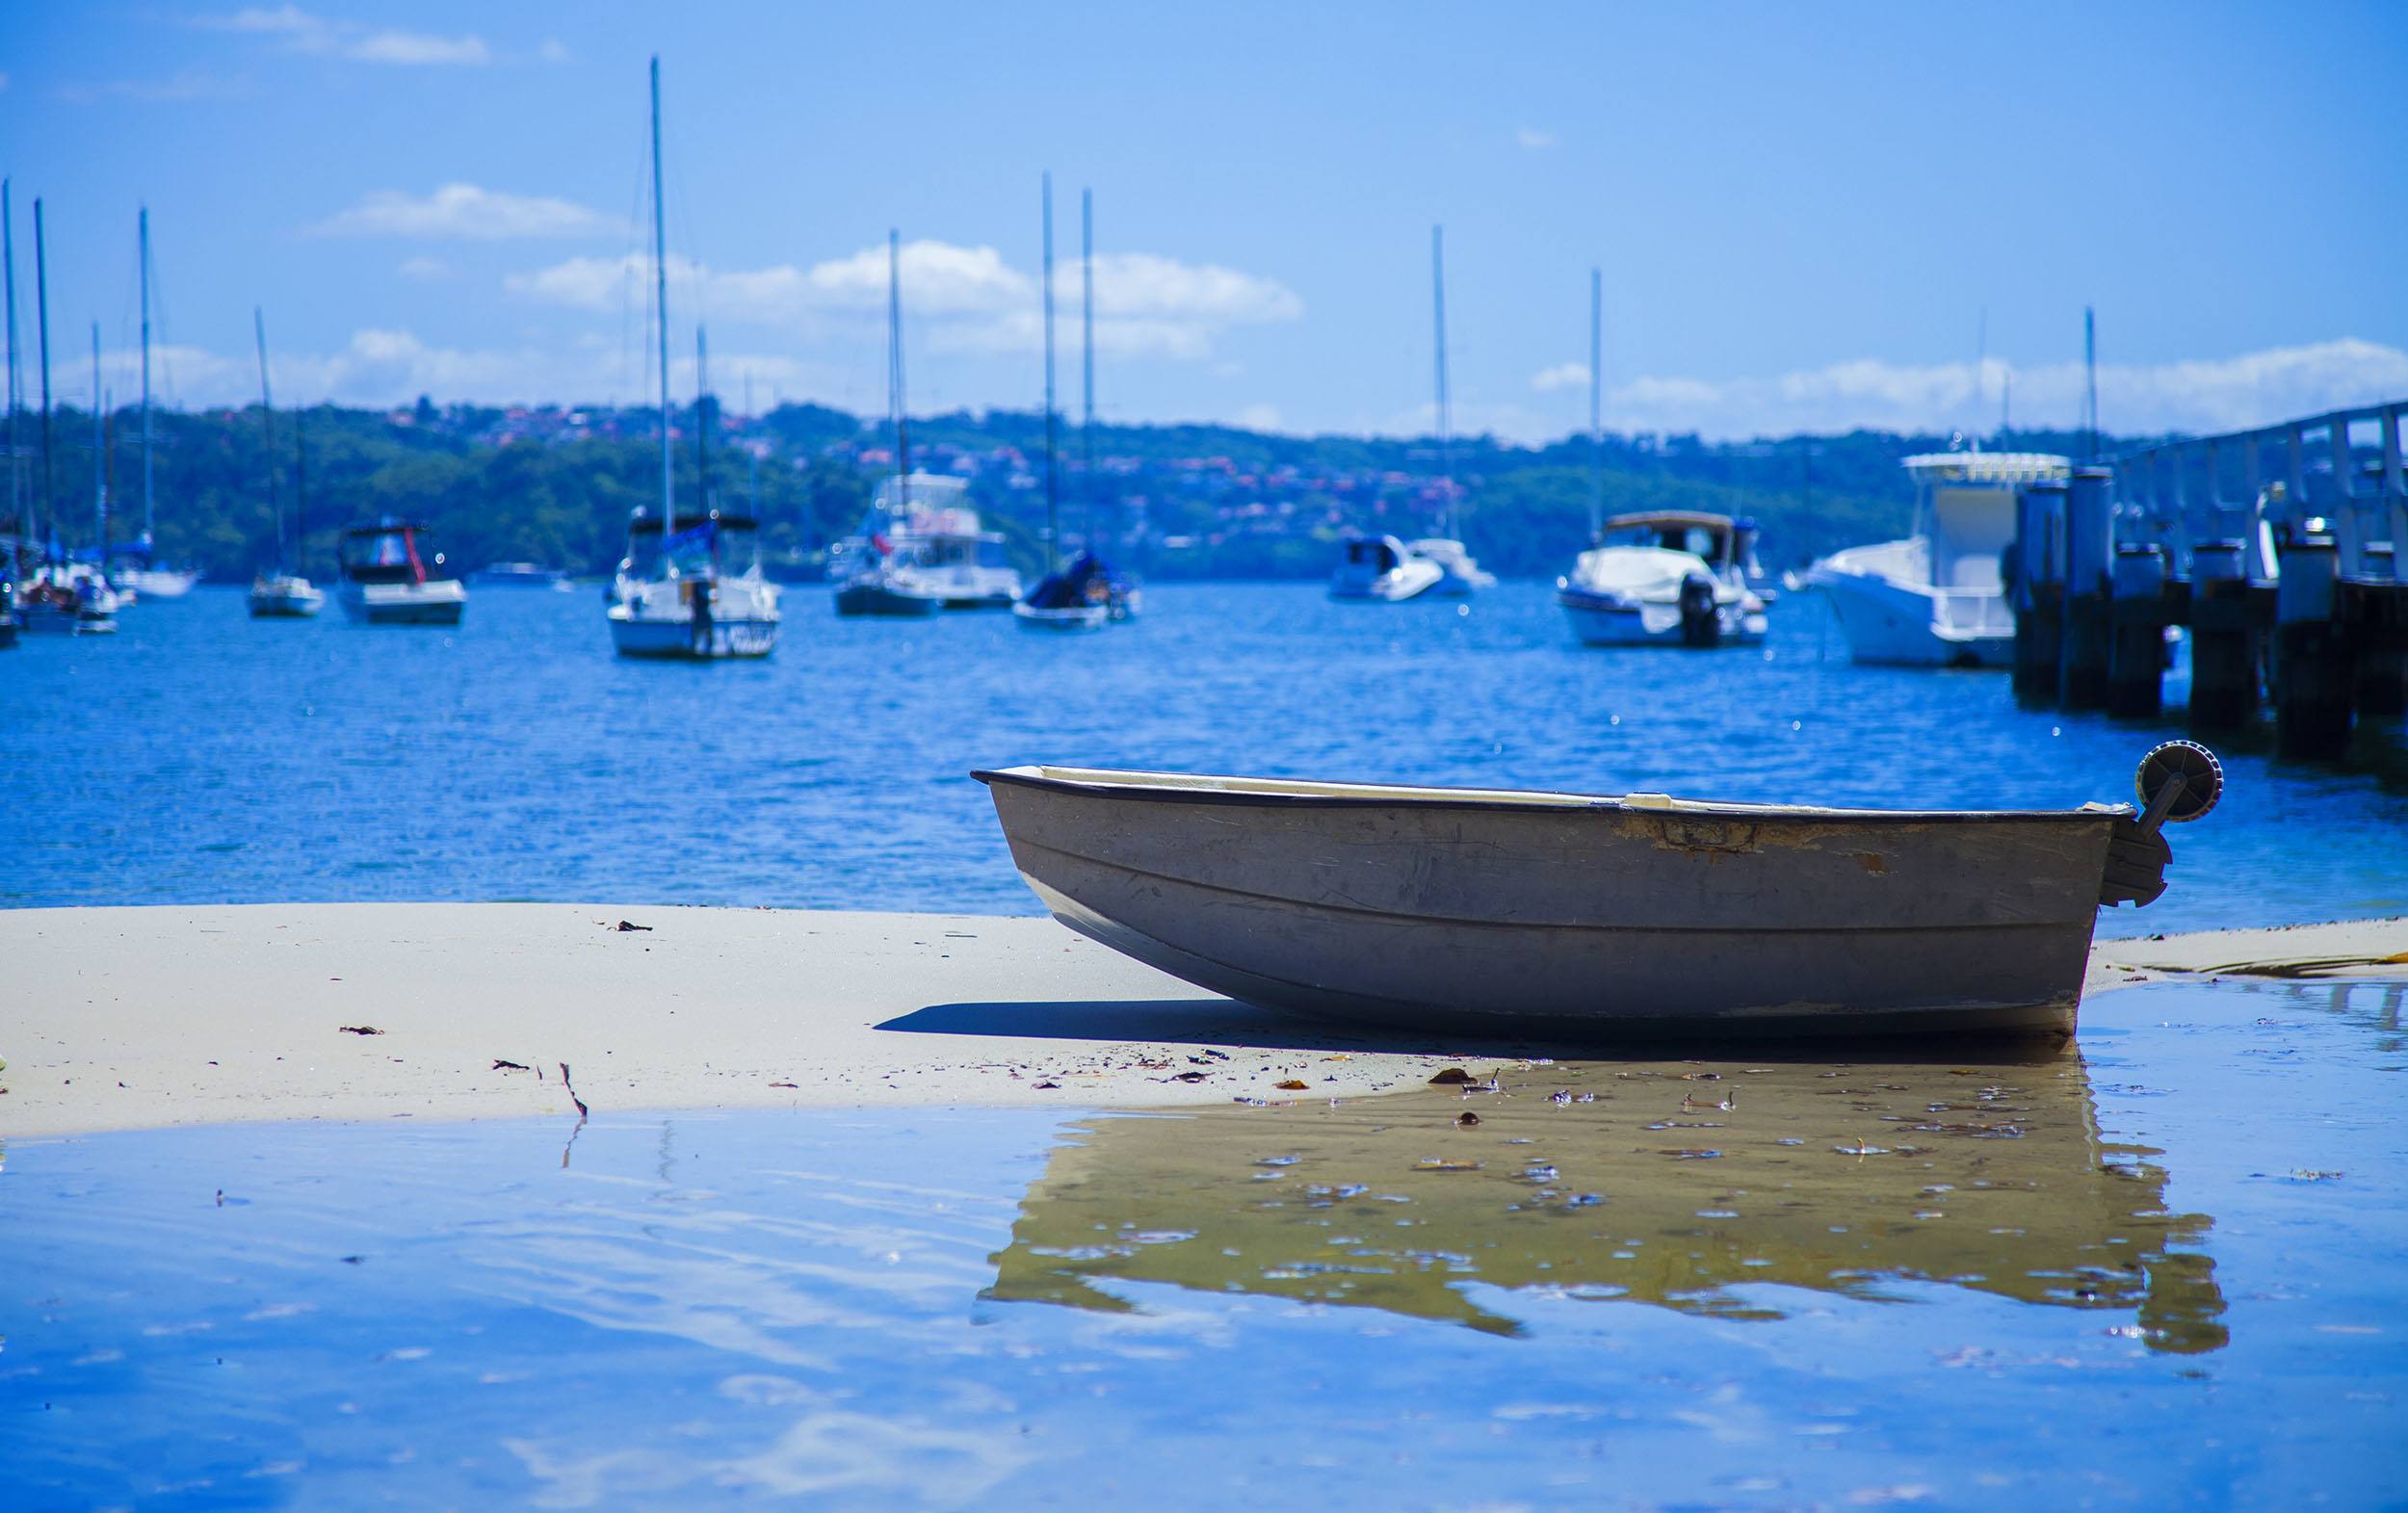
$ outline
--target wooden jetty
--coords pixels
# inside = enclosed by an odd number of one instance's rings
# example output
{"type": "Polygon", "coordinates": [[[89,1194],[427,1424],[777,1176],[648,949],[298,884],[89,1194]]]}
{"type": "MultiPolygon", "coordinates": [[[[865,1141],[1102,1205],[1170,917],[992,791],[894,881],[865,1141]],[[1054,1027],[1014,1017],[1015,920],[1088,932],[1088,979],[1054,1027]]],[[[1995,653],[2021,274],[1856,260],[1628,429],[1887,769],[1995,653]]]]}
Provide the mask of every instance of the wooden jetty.
{"type": "Polygon", "coordinates": [[[2408,714],[2408,591],[2397,558],[2408,549],[2408,477],[2401,447],[2408,399],[2212,437],[2169,441],[2074,470],[2070,480],[2034,483],[2019,492],[2017,535],[2004,563],[2016,627],[2013,690],[2023,703],[2145,717],[2160,713],[2169,626],[2186,628],[2192,647],[2188,724],[2205,732],[2246,725],[2270,702],[2278,752],[2320,759],[2342,754],[2358,720],[2408,714]]]}

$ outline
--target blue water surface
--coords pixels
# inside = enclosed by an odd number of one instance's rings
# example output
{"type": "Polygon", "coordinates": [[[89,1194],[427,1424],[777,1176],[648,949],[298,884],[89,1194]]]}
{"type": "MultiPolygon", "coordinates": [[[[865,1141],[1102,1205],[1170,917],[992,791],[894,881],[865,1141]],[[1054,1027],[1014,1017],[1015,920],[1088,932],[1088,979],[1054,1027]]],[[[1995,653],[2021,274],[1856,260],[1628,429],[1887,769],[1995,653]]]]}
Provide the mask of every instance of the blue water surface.
{"type": "Polygon", "coordinates": [[[2232,983],[2140,987],[2095,1000],[2079,1048],[2012,1061],[1571,1063],[1509,1070],[1506,1094],[1423,1094],[1147,1118],[1020,1110],[597,1113],[594,1122],[247,1126],[11,1142],[0,1179],[0,1505],[18,1513],[75,1508],[2386,1508],[2408,1489],[2408,1333],[2398,1296],[2408,1228],[2400,984],[2232,983]],[[1600,1095],[1557,1106],[1555,1083],[1600,1095]]]}
{"type": "MultiPolygon", "coordinates": [[[[1513,582],[1465,604],[1336,605],[1315,585],[1156,585],[1144,619],[1086,638],[1033,634],[993,613],[911,622],[838,620],[824,589],[795,589],[781,647],[766,664],[694,666],[624,662],[611,655],[598,593],[479,588],[458,630],[247,620],[238,591],[220,587],[129,610],[115,639],[31,640],[0,658],[0,686],[15,734],[0,745],[0,799],[21,817],[0,896],[7,904],[468,900],[602,900],[1033,913],[971,769],[1032,762],[1879,805],[2052,806],[2128,798],[2135,758],[2173,726],[2016,711],[2003,674],[1857,668],[1818,597],[1791,596],[1775,608],[1769,647],[1709,653],[1580,648],[1542,585],[1513,582]]],[[[2354,767],[2276,764],[2257,738],[2226,749],[2230,796],[2206,822],[2178,831],[2172,891],[2153,908],[2103,915],[2103,934],[2265,924],[2408,911],[2408,761],[2395,729],[2366,734],[2354,767]]]]}

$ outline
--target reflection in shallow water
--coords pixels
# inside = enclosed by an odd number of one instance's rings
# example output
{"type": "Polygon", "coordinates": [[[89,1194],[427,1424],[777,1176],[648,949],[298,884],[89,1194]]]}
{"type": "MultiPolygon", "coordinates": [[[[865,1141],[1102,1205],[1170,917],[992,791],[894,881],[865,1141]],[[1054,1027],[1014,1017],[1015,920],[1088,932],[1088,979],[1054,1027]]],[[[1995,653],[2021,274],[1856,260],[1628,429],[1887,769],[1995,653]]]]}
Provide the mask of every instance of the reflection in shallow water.
{"type": "Polygon", "coordinates": [[[2228,1343],[2202,1215],[2169,1213],[2157,1150],[2101,1141],[2082,1058],[2071,1052],[2025,1064],[1574,1063],[1502,1069],[1500,1091],[1442,1087],[1348,1105],[1229,1106],[1182,1116],[1101,1117],[1060,1149],[1025,1202],[988,1296],[1115,1310],[1131,1306],[1104,1283],[1142,1281],[1352,1305],[1514,1333],[1514,1322],[1484,1310],[1465,1282],[1568,1290],[1574,1296],[1631,1299],[1721,1317],[1782,1317],[1756,1285],[1769,1283],[1877,1300],[1896,1280],[1931,1281],[2054,1306],[2132,1311],[2139,1336],[2159,1350],[2209,1352],[2228,1343]]]}

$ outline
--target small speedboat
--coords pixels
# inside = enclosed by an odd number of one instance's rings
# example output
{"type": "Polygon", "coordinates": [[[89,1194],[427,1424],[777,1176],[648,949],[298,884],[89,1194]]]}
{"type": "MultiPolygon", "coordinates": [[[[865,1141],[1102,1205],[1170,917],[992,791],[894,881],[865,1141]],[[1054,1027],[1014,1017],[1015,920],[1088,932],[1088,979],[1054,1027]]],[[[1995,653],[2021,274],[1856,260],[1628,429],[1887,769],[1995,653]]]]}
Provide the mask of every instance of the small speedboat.
{"type": "Polygon", "coordinates": [[[2146,807],[2094,805],[2060,811],[1864,810],[1685,800],[1655,793],[1605,796],[1024,767],[982,772],[1019,871],[1056,918],[1079,932],[1199,986],[1278,1009],[1465,1032],[1512,1030],[1572,1037],[1764,1036],[1908,1032],[2071,1033],[2099,908],[2158,898],[2170,853],[2159,826],[2206,814],[2221,791],[2221,770],[2206,748],[2176,741],[2150,752],[2136,781],[2146,807]]]}
{"type": "Polygon", "coordinates": [[[1417,553],[1393,535],[1348,535],[1342,543],[1342,558],[1332,576],[1329,592],[1334,599],[1380,602],[1400,602],[1428,594],[1445,583],[1449,575],[1444,564],[1417,553]]]}
{"type": "Polygon", "coordinates": [[[1752,556],[1752,526],[1725,515],[1688,511],[1652,511],[1620,515],[1605,521],[1596,545],[1579,555],[1572,572],[1557,581],[1557,599],[1580,640],[1588,645],[1682,645],[1703,647],[1760,644],[1767,631],[1767,603],[1747,581],[1752,556]]]}
{"type": "Polygon", "coordinates": [[[425,525],[384,517],[377,525],[350,528],[341,533],[339,598],[349,618],[373,624],[458,624],[467,596],[460,581],[445,570],[445,555],[431,550],[431,533],[425,525]]]}
{"type": "Polygon", "coordinates": [[[248,593],[248,613],[254,618],[313,618],[324,607],[325,594],[305,577],[280,570],[259,573],[248,593]]]}
{"type": "Polygon", "coordinates": [[[1032,629],[1092,630],[1134,617],[1140,607],[1140,591],[1090,552],[1081,551],[1063,569],[1046,576],[1012,609],[1017,622],[1032,629]]]}

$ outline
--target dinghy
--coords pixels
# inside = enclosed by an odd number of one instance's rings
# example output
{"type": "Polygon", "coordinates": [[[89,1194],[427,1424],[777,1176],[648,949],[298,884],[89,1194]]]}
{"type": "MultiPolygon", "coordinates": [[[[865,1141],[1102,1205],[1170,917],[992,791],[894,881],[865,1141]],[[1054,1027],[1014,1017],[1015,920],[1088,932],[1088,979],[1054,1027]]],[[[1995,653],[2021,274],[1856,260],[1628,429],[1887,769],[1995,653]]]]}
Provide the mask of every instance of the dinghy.
{"type": "Polygon", "coordinates": [[[2123,804],[2054,811],[1863,810],[1514,791],[1422,788],[1035,767],[982,771],[1020,873],[1058,919],[1083,934],[1200,986],[1277,1009],[1461,1032],[1512,1031],[1592,1039],[1935,1032],[2071,1033],[2098,908],[2158,898],[2169,853],[2159,826],[2206,814],[2221,790],[2221,770],[2205,747],[2170,742],[2145,758],[2137,780],[2146,812],[2123,804]]]}

